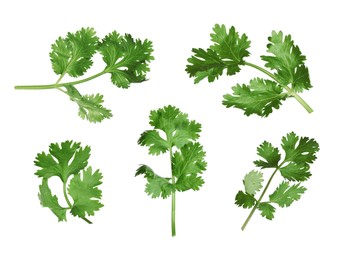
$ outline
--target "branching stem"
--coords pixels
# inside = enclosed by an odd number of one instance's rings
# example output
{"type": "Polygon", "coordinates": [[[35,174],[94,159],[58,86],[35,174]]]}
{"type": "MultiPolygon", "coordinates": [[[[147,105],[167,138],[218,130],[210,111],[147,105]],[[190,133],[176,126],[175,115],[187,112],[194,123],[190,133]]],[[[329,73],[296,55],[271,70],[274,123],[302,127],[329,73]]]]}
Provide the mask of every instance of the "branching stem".
{"type": "Polygon", "coordinates": [[[61,80],[64,75],[61,75],[58,80],[55,84],[39,85],[25,85],[15,86],[15,89],[22,90],[33,90],[52,89],[59,88],[65,85],[75,85],[87,82],[100,76],[108,72],[105,70],[101,72],[91,76],[90,77],[75,81],[63,83],[60,83],[61,80]]]}
{"type": "Polygon", "coordinates": [[[283,87],[288,93],[289,95],[293,97],[306,109],[308,113],[312,113],[313,111],[313,109],[308,105],[306,101],[304,101],[294,90],[289,87],[285,85],[280,82],[279,81],[275,75],[263,68],[259,66],[248,62],[244,62],[244,65],[246,65],[254,68],[264,73],[270,77],[283,87]]]}
{"type": "Polygon", "coordinates": [[[284,160],[275,170],[272,174],[269,180],[264,189],[259,198],[256,202],[249,215],[242,226],[241,229],[243,232],[246,227],[248,223],[252,217],[255,211],[258,207],[261,202],[261,201],[265,194],[273,178],[276,173],[282,166],[285,162],[284,160]]]}

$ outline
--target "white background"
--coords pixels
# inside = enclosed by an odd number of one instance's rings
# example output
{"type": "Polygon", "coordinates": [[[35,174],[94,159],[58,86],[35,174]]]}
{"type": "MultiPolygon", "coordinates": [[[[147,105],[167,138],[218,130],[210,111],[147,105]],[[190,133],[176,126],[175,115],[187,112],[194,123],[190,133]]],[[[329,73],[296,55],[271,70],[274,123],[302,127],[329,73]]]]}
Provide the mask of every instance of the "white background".
{"type": "MultiPolygon", "coordinates": [[[[13,0],[0,3],[1,49],[0,108],[1,119],[0,152],[1,163],[0,200],[0,259],[103,259],[310,259],[338,259],[338,166],[338,82],[338,13],[333,1],[99,1],[19,1],[13,0]],[[312,107],[315,113],[309,114],[292,98],[267,118],[247,117],[238,109],[227,109],[221,105],[222,95],[231,92],[231,86],[237,83],[246,83],[254,76],[265,76],[250,68],[244,68],[236,76],[222,78],[211,84],[204,81],[195,86],[185,71],[186,60],[191,54],[191,47],[207,48],[210,44],[209,35],[215,23],[234,25],[239,32],[246,33],[252,42],[248,61],[264,65],[259,56],[265,54],[267,39],[273,29],[290,34],[306,56],[314,88],[301,95],[312,107]],[[16,91],[13,87],[20,84],[44,84],[56,82],[57,77],[52,71],[48,54],[55,39],[86,26],[94,27],[100,37],[114,30],[123,33],[130,33],[137,38],[153,40],[155,52],[148,81],[125,90],[112,86],[108,74],[78,87],[82,93],[102,93],[105,97],[105,105],[112,110],[114,117],[99,124],[91,124],[77,117],[77,106],[56,90],[36,91],[16,91]],[[148,164],[163,176],[170,174],[168,155],[157,157],[148,155],[147,149],[136,144],[142,131],[149,129],[148,120],[149,111],[171,104],[202,124],[201,142],[207,152],[208,169],[204,174],[205,184],[199,192],[191,191],[177,194],[177,236],[172,238],[170,232],[170,200],[152,199],[144,193],[145,179],[133,177],[140,163],[148,164]],[[318,159],[311,167],[313,175],[305,184],[308,189],[301,199],[289,208],[278,208],[274,221],[268,221],[256,213],[243,233],[240,228],[249,212],[234,205],[235,194],[241,189],[243,176],[253,168],[252,162],[256,159],[256,147],[265,139],[278,147],[282,135],[294,130],[297,134],[314,138],[321,144],[318,159]],[[104,207],[91,218],[93,226],[68,214],[68,222],[58,223],[56,217],[46,208],[41,207],[37,197],[40,180],[33,174],[37,169],[33,163],[36,153],[48,150],[49,143],[63,141],[70,139],[92,146],[92,155],[89,161],[93,168],[101,170],[104,176],[102,188],[104,207]]],[[[104,65],[100,57],[95,55],[95,62],[88,75],[101,71],[104,65]]],[[[276,177],[275,185],[282,180],[276,177]]],[[[59,185],[52,191],[58,193],[59,185]]],[[[271,171],[265,172],[266,180],[271,171]]]]}

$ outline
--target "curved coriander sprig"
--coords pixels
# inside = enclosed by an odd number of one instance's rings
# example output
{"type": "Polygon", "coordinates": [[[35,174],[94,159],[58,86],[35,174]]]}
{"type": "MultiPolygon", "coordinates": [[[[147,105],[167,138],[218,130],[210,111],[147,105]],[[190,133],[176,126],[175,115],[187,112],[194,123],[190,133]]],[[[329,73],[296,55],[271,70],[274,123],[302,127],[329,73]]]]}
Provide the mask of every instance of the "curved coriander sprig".
{"type": "Polygon", "coordinates": [[[82,148],[79,143],[71,141],[65,141],[60,145],[56,143],[50,145],[49,153],[42,152],[37,155],[34,164],[40,168],[35,174],[42,179],[42,183],[39,187],[39,195],[40,202],[43,207],[48,207],[57,217],[59,221],[67,221],[66,215],[68,209],[73,216],[76,216],[91,224],[93,223],[87,219],[87,215],[92,216],[103,206],[100,202],[102,192],[97,187],[102,184],[102,175],[99,170],[93,172],[91,167],[86,168],[91,150],[89,146],[82,148]],[[64,198],[68,206],[64,207],[60,206],[57,196],[53,195],[48,185],[48,180],[52,177],[59,177],[63,184],[63,192],[64,198]],[[72,197],[72,203],[69,197],[72,197]]]}
{"type": "Polygon", "coordinates": [[[142,133],[138,141],[141,146],[148,146],[150,155],[158,155],[169,151],[172,177],[168,178],[162,177],[158,175],[147,165],[141,165],[136,172],[136,176],[143,175],[147,180],[145,192],[153,198],[161,197],[164,199],[170,196],[172,197],[171,222],[172,236],[176,235],[175,215],[176,201],[176,191],[199,190],[204,183],[201,175],[206,169],[207,163],[204,161],[205,153],[202,146],[196,141],[199,137],[201,129],[201,124],[188,120],[188,115],[183,113],[178,109],[172,106],[167,106],[161,109],[151,111],[150,116],[150,125],[155,128],[152,130],[148,130],[142,133]],[[161,132],[165,134],[166,138],[162,138],[160,134],[161,132]]]}
{"type": "Polygon", "coordinates": [[[58,89],[69,96],[71,100],[77,103],[79,107],[79,116],[92,122],[101,122],[103,119],[112,117],[111,111],[101,106],[104,101],[102,94],[90,95],[81,95],[75,86],[89,81],[106,74],[110,74],[112,83],[121,88],[129,88],[131,83],[139,83],[146,80],[146,74],[149,70],[149,62],[154,59],[152,55],[153,50],[151,41],[147,40],[142,41],[138,39],[134,40],[131,35],[127,34],[123,36],[114,31],[106,36],[100,41],[93,28],[83,28],[75,33],[68,33],[65,38],[59,37],[52,46],[52,50],[50,54],[53,70],[59,77],[55,84],[37,85],[17,85],[14,89],[29,90],[58,89]],[[100,72],[86,78],[74,81],[62,82],[63,77],[67,74],[72,77],[77,77],[82,76],[92,65],[92,57],[98,51],[103,57],[106,67],[100,72]]]}
{"type": "Polygon", "coordinates": [[[241,70],[241,66],[248,66],[256,69],[269,76],[272,80],[257,78],[252,79],[248,85],[244,84],[238,84],[232,88],[234,93],[224,95],[223,104],[227,107],[235,107],[244,110],[246,115],[256,114],[263,117],[267,117],[272,112],[274,108],[278,109],[283,101],[290,97],[295,98],[310,114],[314,110],[300,97],[298,93],[311,88],[308,68],[304,64],[306,57],[301,54],[299,47],[295,45],[290,35],[284,37],[282,32],[277,32],[273,31],[271,36],[268,38],[270,43],[267,46],[267,51],[272,56],[261,56],[261,59],[266,62],[265,67],[273,70],[273,73],[255,64],[248,62],[243,59],[250,55],[248,49],[251,43],[245,34],[241,35],[232,27],[227,31],[225,25],[220,25],[216,24],[211,35],[211,40],[214,44],[210,46],[207,50],[201,49],[192,49],[194,55],[189,58],[186,70],[190,77],[195,77],[195,84],[206,78],[211,82],[217,79],[223,74],[225,69],[227,75],[233,75],[237,73],[241,70]]]}
{"type": "Polygon", "coordinates": [[[310,166],[316,159],[316,154],[319,150],[319,145],[315,140],[307,137],[300,137],[292,132],[282,138],[282,147],[285,152],[285,158],[281,161],[281,155],[278,148],[274,147],[271,143],[264,141],[257,149],[258,155],[264,160],[258,160],[253,163],[262,169],[267,168],[273,168],[274,170],[262,192],[257,200],[254,195],[263,188],[262,184],[264,180],[261,172],[253,170],[246,175],[243,181],[245,192],[241,191],[238,192],[235,199],[235,204],[241,208],[253,208],[240,229],[244,230],[257,209],[261,210],[261,215],[270,220],[274,219],[275,207],[271,204],[276,204],[281,207],[288,207],[295,201],[299,200],[301,196],[307,189],[300,185],[302,181],[306,181],[311,175],[309,170],[310,166]],[[261,202],[268,189],[276,172],[280,172],[282,177],[285,179],[275,190],[269,197],[269,201],[261,202]],[[292,185],[291,182],[298,182],[292,185]]]}

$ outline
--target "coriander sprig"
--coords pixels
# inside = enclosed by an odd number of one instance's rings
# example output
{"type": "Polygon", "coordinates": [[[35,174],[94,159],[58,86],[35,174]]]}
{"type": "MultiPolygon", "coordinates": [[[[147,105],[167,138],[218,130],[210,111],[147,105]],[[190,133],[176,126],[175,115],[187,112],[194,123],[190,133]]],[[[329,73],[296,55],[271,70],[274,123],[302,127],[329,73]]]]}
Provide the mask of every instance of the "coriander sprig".
{"type": "Polygon", "coordinates": [[[137,142],[142,146],[148,146],[149,150],[149,154],[154,155],[169,152],[172,177],[163,177],[156,174],[148,165],[141,165],[136,172],[136,176],[143,175],[147,180],[145,192],[153,198],[161,197],[164,199],[170,196],[172,197],[171,222],[172,236],[176,236],[175,208],[176,210],[176,191],[183,192],[191,189],[195,191],[200,189],[204,182],[201,175],[206,169],[207,164],[204,160],[206,156],[202,146],[196,141],[199,137],[201,129],[201,125],[194,121],[190,121],[187,114],[182,113],[179,109],[172,106],[167,106],[161,109],[151,111],[150,116],[150,124],[154,129],[143,132],[137,142]],[[160,134],[161,132],[165,134],[165,139],[160,134]]]}
{"type": "Polygon", "coordinates": [[[284,36],[282,32],[273,31],[271,36],[268,39],[267,52],[271,55],[267,56],[263,55],[261,59],[266,62],[264,66],[274,71],[272,72],[255,64],[245,61],[250,54],[248,50],[250,46],[250,42],[245,34],[240,35],[233,26],[229,30],[223,25],[216,24],[211,35],[212,45],[206,50],[193,48],[191,52],[195,53],[188,59],[189,64],[187,65],[186,70],[190,77],[195,77],[194,83],[197,83],[206,78],[211,82],[217,79],[223,74],[225,69],[227,75],[233,75],[237,73],[241,70],[241,66],[248,66],[257,69],[272,79],[253,78],[249,84],[238,84],[232,88],[234,93],[224,95],[223,104],[227,107],[235,107],[244,110],[245,115],[257,114],[262,117],[267,117],[273,110],[273,108],[278,109],[284,100],[291,97],[295,98],[310,114],[313,110],[302,98],[298,93],[308,90],[312,87],[310,81],[308,68],[304,64],[306,57],[302,55],[299,47],[295,45],[290,35],[284,36]]]}
{"type": "Polygon", "coordinates": [[[88,95],[81,95],[75,86],[92,80],[105,74],[110,74],[112,83],[121,88],[129,88],[131,83],[139,83],[146,80],[146,74],[149,70],[149,62],[154,59],[152,55],[152,42],[148,40],[133,39],[130,34],[121,35],[115,31],[107,35],[101,41],[97,36],[93,28],[83,28],[75,33],[68,33],[65,38],[59,37],[53,45],[50,54],[53,70],[59,77],[55,84],[15,86],[15,89],[35,90],[52,89],[57,89],[69,96],[70,100],[76,102],[79,107],[79,115],[82,119],[86,119],[91,122],[101,122],[103,119],[112,117],[111,111],[103,107],[104,100],[102,94],[88,95]],[[106,67],[100,72],[89,77],[78,80],[65,82],[61,82],[66,74],[72,77],[76,77],[83,76],[88,69],[93,65],[92,58],[97,51],[103,56],[106,67]]]}
{"type": "Polygon", "coordinates": [[[271,143],[264,141],[257,149],[257,153],[262,159],[254,161],[254,164],[261,169],[270,168],[274,169],[267,183],[258,199],[255,198],[255,194],[263,189],[263,173],[259,171],[250,171],[245,177],[243,181],[245,192],[239,191],[235,198],[235,204],[244,208],[253,208],[245,221],[241,229],[244,230],[256,210],[260,210],[262,216],[270,220],[274,219],[275,207],[271,204],[276,204],[281,207],[288,207],[295,201],[299,200],[301,196],[307,189],[299,184],[304,181],[308,180],[311,175],[309,170],[311,165],[316,159],[316,154],[319,150],[319,145],[315,140],[307,137],[300,137],[292,132],[282,138],[282,147],[285,152],[285,157],[281,161],[281,155],[278,148],[274,147],[271,143]],[[264,202],[262,201],[273,179],[278,171],[284,179],[271,195],[269,195],[269,200],[264,202]],[[295,185],[291,183],[296,182],[295,185]]]}
{"type": "Polygon", "coordinates": [[[93,172],[91,167],[86,168],[90,154],[91,148],[88,146],[82,148],[80,144],[72,141],[65,141],[60,144],[54,143],[50,144],[48,153],[42,152],[37,155],[34,164],[39,167],[35,174],[42,179],[42,183],[39,187],[39,195],[40,202],[43,207],[48,207],[57,217],[59,221],[67,221],[66,214],[69,209],[72,216],[76,216],[91,224],[92,222],[86,216],[92,216],[103,206],[100,202],[102,192],[97,187],[102,184],[102,175],[99,170],[93,172]],[[59,204],[58,197],[53,194],[48,184],[48,180],[53,177],[57,177],[62,181],[63,193],[67,206],[63,207],[59,204]]]}

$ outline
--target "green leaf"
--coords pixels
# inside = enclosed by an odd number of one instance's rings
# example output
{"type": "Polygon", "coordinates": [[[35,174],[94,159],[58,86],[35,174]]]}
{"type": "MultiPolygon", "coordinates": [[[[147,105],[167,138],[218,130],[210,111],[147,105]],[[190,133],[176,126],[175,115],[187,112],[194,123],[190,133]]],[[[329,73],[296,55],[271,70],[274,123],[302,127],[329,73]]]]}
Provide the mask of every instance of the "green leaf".
{"type": "Polygon", "coordinates": [[[293,162],[290,162],[289,164],[279,169],[281,173],[282,176],[286,179],[290,181],[299,181],[301,182],[307,180],[311,175],[310,171],[309,173],[309,168],[310,168],[309,164],[297,164],[293,162]]]}
{"type": "Polygon", "coordinates": [[[67,90],[67,94],[69,95],[71,100],[76,102],[77,103],[79,107],[79,111],[78,113],[81,118],[89,121],[95,123],[100,122],[104,119],[108,119],[112,117],[112,115],[111,110],[107,109],[106,108],[102,106],[103,101],[103,95],[99,94],[86,95],[82,96],[75,87],[71,85],[66,85],[68,86],[65,86],[67,90]]]}
{"type": "Polygon", "coordinates": [[[223,71],[226,67],[226,66],[216,52],[210,49],[204,50],[200,48],[198,49],[193,48],[192,51],[194,54],[187,60],[190,64],[187,65],[186,70],[190,77],[195,77],[194,83],[198,83],[202,80],[207,77],[208,82],[212,82],[217,79],[222,75],[223,71]]]}
{"type": "Polygon", "coordinates": [[[275,208],[276,207],[274,207],[268,203],[266,202],[262,203],[260,203],[258,207],[258,208],[261,212],[261,216],[262,216],[270,220],[272,220],[274,218],[275,208]]]}
{"type": "Polygon", "coordinates": [[[253,195],[263,187],[262,184],[264,180],[263,178],[263,174],[260,172],[256,171],[252,171],[245,175],[244,179],[243,183],[244,181],[245,190],[247,194],[253,195]]]}
{"type": "Polygon", "coordinates": [[[157,130],[149,130],[142,133],[138,141],[138,144],[142,146],[148,146],[149,148],[149,154],[156,155],[167,152],[168,151],[170,147],[167,141],[162,138],[157,130]]]}
{"type": "Polygon", "coordinates": [[[71,210],[71,214],[82,218],[86,216],[86,214],[90,216],[95,214],[95,211],[98,211],[104,205],[99,202],[101,198],[102,194],[101,190],[99,190],[97,186],[101,185],[102,174],[97,169],[93,174],[91,169],[93,168],[89,167],[81,172],[83,174],[75,174],[71,180],[69,185],[68,192],[73,199],[74,203],[71,210]]]}
{"type": "Polygon", "coordinates": [[[204,161],[206,153],[203,151],[203,147],[197,142],[195,143],[189,143],[184,146],[178,151],[175,152],[172,159],[172,171],[173,175],[177,177],[178,179],[187,177],[192,174],[196,174],[201,173],[206,169],[207,163],[204,161]]]}
{"type": "Polygon", "coordinates": [[[47,179],[42,179],[42,183],[39,187],[39,191],[40,191],[38,195],[40,202],[43,207],[47,207],[58,217],[58,221],[66,221],[66,209],[61,207],[59,204],[57,196],[53,196],[49,187],[47,179]]]}
{"type": "Polygon", "coordinates": [[[235,107],[244,110],[245,112],[244,114],[248,116],[252,114],[256,114],[262,117],[266,117],[273,112],[273,108],[278,109],[283,101],[287,98],[287,94],[283,92],[283,88],[276,83],[270,80],[266,80],[257,78],[251,80],[249,85],[242,84],[242,86],[238,84],[236,86],[232,87],[233,91],[233,95],[228,94],[224,95],[223,105],[227,107],[235,107]]]}
{"type": "Polygon", "coordinates": [[[205,183],[201,176],[197,176],[199,175],[196,173],[190,173],[192,174],[181,175],[179,179],[176,181],[175,186],[176,190],[181,191],[186,191],[190,189],[195,190],[193,191],[198,191],[202,186],[205,183]]]}
{"type": "Polygon", "coordinates": [[[220,25],[216,24],[211,35],[211,41],[215,43],[210,48],[215,51],[219,56],[226,64],[227,70],[227,75],[233,75],[240,71],[240,65],[244,65],[244,58],[249,56],[250,54],[248,50],[250,46],[250,42],[245,34],[240,37],[238,33],[233,26],[227,31],[225,25],[220,25]]]}
{"type": "Polygon", "coordinates": [[[242,192],[244,191],[239,191],[236,196],[235,199],[235,204],[239,206],[240,207],[247,208],[251,208],[255,205],[256,201],[256,200],[252,195],[242,192]]]}
{"type": "Polygon", "coordinates": [[[288,182],[282,182],[278,187],[269,197],[271,202],[277,203],[280,207],[286,207],[290,206],[293,202],[299,200],[301,196],[306,190],[306,188],[302,186],[300,186],[300,183],[292,185],[291,184],[290,186],[288,182]]]}
{"type": "Polygon", "coordinates": [[[52,64],[53,69],[56,74],[62,74],[60,75],[68,74],[73,77],[81,76],[91,67],[92,63],[92,57],[97,50],[98,42],[99,38],[95,35],[96,33],[93,28],[83,28],[75,33],[68,33],[66,38],[59,37],[53,45],[52,43],[52,50],[50,53],[50,57],[52,64]]]}
{"type": "Polygon", "coordinates": [[[285,159],[285,161],[288,161],[293,162],[297,164],[302,163],[309,163],[307,164],[313,163],[316,158],[315,154],[319,150],[319,146],[317,142],[313,139],[311,139],[307,137],[301,137],[297,136],[294,132],[292,132],[283,137],[282,140],[282,147],[284,150],[286,154],[285,159]]]}
{"type": "Polygon", "coordinates": [[[265,66],[276,70],[276,76],[281,84],[287,85],[290,84],[292,85],[292,89],[297,92],[301,92],[306,89],[307,90],[311,88],[308,69],[304,66],[304,62],[306,58],[301,52],[298,46],[294,45],[294,41],[292,39],[290,34],[284,37],[282,32],[273,31],[271,36],[268,38],[270,43],[267,46],[267,52],[272,54],[272,56],[261,56],[262,60],[266,61],[265,66]]]}
{"type": "Polygon", "coordinates": [[[240,71],[240,65],[244,65],[244,58],[250,55],[247,49],[250,47],[250,42],[245,34],[240,37],[233,26],[227,31],[225,25],[220,25],[216,24],[211,35],[211,40],[214,44],[206,50],[199,48],[192,48],[193,55],[188,60],[188,64],[186,67],[186,71],[190,77],[195,77],[194,83],[197,83],[206,78],[208,79],[208,82],[212,82],[217,79],[223,74],[224,69],[226,69],[226,75],[233,75],[240,71]]]}
{"type": "Polygon", "coordinates": [[[109,72],[111,75],[111,79],[112,83],[121,88],[128,88],[131,83],[138,83],[146,80],[146,74],[149,70],[149,62],[155,58],[151,55],[153,50],[151,41],[147,40],[142,41],[139,39],[134,40],[130,34],[126,34],[122,36],[115,31],[105,36],[100,44],[99,51],[102,55],[103,59],[106,64],[105,72],[109,72]]]}
{"type": "Polygon", "coordinates": [[[161,130],[166,133],[167,141],[171,147],[174,145],[179,148],[183,147],[186,144],[199,138],[199,134],[201,130],[201,125],[193,120],[193,121],[188,120],[188,115],[183,113],[177,108],[173,106],[167,106],[161,109],[151,111],[150,118],[150,125],[156,129],[161,130]]]}
{"type": "Polygon", "coordinates": [[[145,178],[153,178],[155,174],[154,172],[149,166],[145,165],[140,165],[140,166],[137,170],[135,176],[144,175],[145,178]]]}
{"type": "Polygon", "coordinates": [[[153,198],[161,197],[164,199],[170,196],[173,190],[173,186],[170,182],[171,178],[164,178],[154,173],[154,171],[149,167],[145,165],[141,165],[137,170],[135,176],[142,175],[146,178],[148,182],[147,181],[145,192],[153,198]]]}
{"type": "Polygon", "coordinates": [[[311,175],[309,171],[309,164],[313,163],[316,158],[316,152],[319,151],[319,146],[317,142],[313,139],[306,137],[301,137],[297,136],[293,131],[282,138],[282,147],[285,152],[285,160],[288,164],[283,167],[279,169],[281,173],[284,178],[290,181],[304,181],[308,179],[311,175]]]}
{"type": "Polygon", "coordinates": [[[53,176],[58,176],[65,183],[70,175],[76,174],[87,166],[90,153],[90,149],[89,145],[84,148],[81,147],[80,144],[72,141],[66,141],[61,143],[61,147],[58,143],[50,144],[49,155],[44,152],[38,154],[35,160],[34,164],[42,169],[37,170],[35,174],[39,177],[47,179],[53,176]]]}
{"type": "Polygon", "coordinates": [[[266,141],[264,141],[257,149],[257,154],[265,160],[257,160],[253,163],[257,166],[262,168],[274,168],[278,167],[278,164],[281,158],[280,152],[279,152],[278,148],[274,147],[273,146],[272,144],[266,141]]]}

